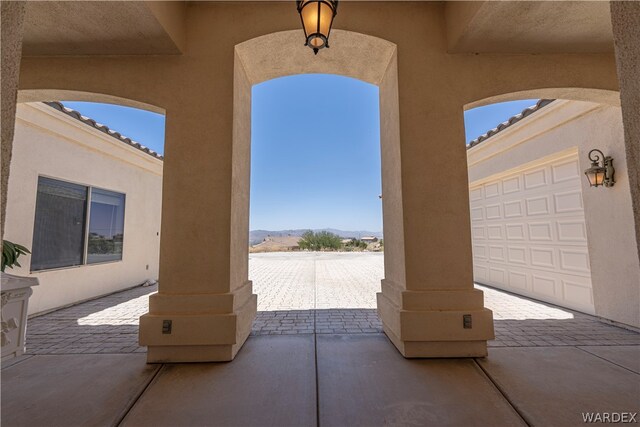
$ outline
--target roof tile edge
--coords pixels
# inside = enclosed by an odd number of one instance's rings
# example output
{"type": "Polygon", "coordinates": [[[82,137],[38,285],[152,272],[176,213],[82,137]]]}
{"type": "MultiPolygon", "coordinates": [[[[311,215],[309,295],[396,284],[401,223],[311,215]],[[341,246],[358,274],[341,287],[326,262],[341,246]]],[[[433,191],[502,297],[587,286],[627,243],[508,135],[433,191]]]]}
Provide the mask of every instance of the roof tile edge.
{"type": "Polygon", "coordinates": [[[526,108],[521,112],[511,117],[507,120],[501,123],[496,127],[483,134],[471,141],[466,145],[467,151],[502,131],[517,123],[556,100],[552,99],[540,99],[535,105],[526,108]]]}
{"type": "Polygon", "coordinates": [[[124,136],[118,132],[113,130],[106,126],[98,123],[92,119],[84,116],[78,111],[65,107],[61,102],[55,101],[51,101],[47,102],[43,102],[43,104],[47,105],[83,123],[108,135],[120,141],[149,155],[162,161],[163,161],[165,157],[128,137],[124,136]]]}

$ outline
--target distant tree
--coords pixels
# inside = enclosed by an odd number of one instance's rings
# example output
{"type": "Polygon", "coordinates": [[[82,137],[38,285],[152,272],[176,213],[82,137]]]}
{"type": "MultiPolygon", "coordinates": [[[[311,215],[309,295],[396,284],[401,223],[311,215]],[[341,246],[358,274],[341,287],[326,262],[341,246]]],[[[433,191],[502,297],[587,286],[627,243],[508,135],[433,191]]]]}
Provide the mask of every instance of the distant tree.
{"type": "Polygon", "coordinates": [[[302,234],[301,238],[298,243],[301,250],[314,250],[313,247],[315,243],[315,236],[314,234],[310,229],[302,234]]]}
{"type": "Polygon", "coordinates": [[[316,251],[333,250],[337,250],[341,248],[341,240],[339,236],[335,234],[326,231],[322,231],[315,233],[310,230],[302,234],[299,244],[301,249],[316,251]]]}
{"type": "Polygon", "coordinates": [[[367,243],[361,240],[357,239],[352,239],[343,246],[345,246],[345,250],[350,251],[358,251],[363,250],[367,248],[367,243]]]}

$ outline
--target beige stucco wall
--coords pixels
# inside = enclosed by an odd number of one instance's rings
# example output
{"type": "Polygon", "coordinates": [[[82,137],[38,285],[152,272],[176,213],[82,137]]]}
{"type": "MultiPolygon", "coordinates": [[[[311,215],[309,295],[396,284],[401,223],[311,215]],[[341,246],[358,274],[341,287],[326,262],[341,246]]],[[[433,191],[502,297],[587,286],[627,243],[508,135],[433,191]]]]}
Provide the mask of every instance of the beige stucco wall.
{"type": "Polygon", "coordinates": [[[94,186],[126,194],[123,261],[101,264],[87,265],[30,273],[30,256],[21,257],[22,268],[14,268],[11,273],[39,278],[40,286],[36,287],[29,303],[29,314],[34,314],[133,286],[158,277],[159,236],[161,215],[162,162],[46,105],[45,104],[18,104],[9,186],[5,234],[6,239],[31,248],[33,235],[38,176],[41,175],[85,185],[94,186]]]}
{"type": "Polygon", "coordinates": [[[623,119],[626,147],[627,162],[630,166],[629,171],[630,187],[635,219],[635,234],[638,251],[640,255],[640,120],[638,120],[638,112],[640,108],[640,57],[640,3],[628,1],[610,1],[617,68],[620,82],[620,96],[623,113],[623,119]]]}
{"type": "Polygon", "coordinates": [[[22,47],[23,21],[26,2],[2,2],[0,6],[1,17],[0,36],[1,42],[0,54],[1,58],[0,63],[1,84],[0,91],[2,95],[0,105],[0,136],[1,144],[0,157],[1,161],[0,186],[0,236],[4,235],[6,201],[7,195],[7,187],[12,150],[12,143],[14,131],[15,109],[18,88],[19,68],[19,59],[21,55],[22,47]]]}
{"type": "Polygon", "coordinates": [[[632,326],[640,326],[640,270],[634,232],[635,228],[625,150],[621,111],[619,107],[575,101],[557,100],[532,115],[483,142],[468,151],[469,181],[471,186],[505,171],[544,159],[552,159],[577,149],[580,171],[589,168],[588,152],[595,147],[614,159],[616,185],[610,188],[590,188],[586,179],[581,179],[595,309],[596,315],[632,326]]]}

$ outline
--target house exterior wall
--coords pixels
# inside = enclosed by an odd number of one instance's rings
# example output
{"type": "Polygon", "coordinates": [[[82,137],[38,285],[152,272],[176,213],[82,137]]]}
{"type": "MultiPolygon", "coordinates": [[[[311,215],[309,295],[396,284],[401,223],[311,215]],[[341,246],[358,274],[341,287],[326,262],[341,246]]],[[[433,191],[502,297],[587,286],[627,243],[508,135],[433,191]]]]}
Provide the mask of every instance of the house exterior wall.
{"type": "Polygon", "coordinates": [[[469,150],[468,159],[470,188],[525,167],[577,154],[585,219],[595,314],[604,318],[633,326],[640,327],[640,269],[634,233],[634,221],[625,154],[625,149],[620,108],[585,102],[558,100],[469,150]],[[616,184],[613,188],[591,188],[581,172],[589,167],[588,152],[596,147],[606,155],[614,158],[616,184]]]}
{"type": "Polygon", "coordinates": [[[137,285],[147,280],[154,280],[158,278],[162,180],[162,161],[121,142],[44,104],[18,104],[8,193],[5,238],[16,243],[32,248],[38,177],[43,176],[84,185],[97,187],[126,194],[123,257],[120,261],[30,272],[31,259],[29,255],[20,258],[21,267],[12,269],[11,273],[38,278],[41,285],[35,288],[29,303],[29,314],[32,315],[137,285]]]}

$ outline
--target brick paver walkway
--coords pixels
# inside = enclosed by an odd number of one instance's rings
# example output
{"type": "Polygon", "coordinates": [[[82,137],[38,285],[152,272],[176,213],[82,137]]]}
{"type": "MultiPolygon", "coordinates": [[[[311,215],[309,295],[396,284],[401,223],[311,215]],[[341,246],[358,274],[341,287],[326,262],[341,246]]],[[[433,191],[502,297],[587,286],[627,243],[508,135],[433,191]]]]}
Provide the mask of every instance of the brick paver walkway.
{"type": "MultiPolygon", "coordinates": [[[[250,255],[250,277],[254,283],[254,289],[258,296],[258,315],[253,326],[252,335],[268,335],[318,333],[381,333],[381,324],[375,309],[375,293],[379,291],[380,280],[383,276],[383,254],[365,253],[272,253],[250,255]]],[[[156,287],[139,287],[84,303],[31,319],[28,324],[27,341],[27,354],[101,353],[121,353],[146,352],[146,348],[137,346],[138,317],[148,311],[148,294],[157,291],[156,287]]],[[[496,339],[488,343],[491,347],[611,345],[640,345],[640,333],[607,324],[594,317],[478,285],[485,293],[485,305],[494,311],[496,339]]]]}
{"type": "Polygon", "coordinates": [[[146,348],[137,345],[139,317],[148,311],[148,294],[157,291],[157,286],[144,287],[140,286],[132,289],[83,303],[30,319],[27,325],[27,353],[32,354],[98,353],[121,353],[146,352],[146,348]]]}

